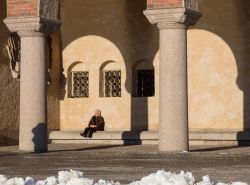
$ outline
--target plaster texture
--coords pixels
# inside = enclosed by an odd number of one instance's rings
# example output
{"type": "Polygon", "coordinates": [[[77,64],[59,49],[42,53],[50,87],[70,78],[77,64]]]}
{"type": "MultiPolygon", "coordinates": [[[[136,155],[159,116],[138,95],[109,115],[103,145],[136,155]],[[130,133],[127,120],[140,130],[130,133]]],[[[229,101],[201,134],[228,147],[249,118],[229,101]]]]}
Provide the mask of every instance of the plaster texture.
{"type": "Polygon", "coordinates": [[[250,48],[249,44],[250,40],[250,24],[249,20],[250,14],[250,6],[249,1],[225,0],[218,1],[200,0],[199,5],[202,16],[198,23],[188,31],[188,65],[189,87],[189,118],[190,128],[198,130],[216,129],[227,130],[246,130],[250,128],[250,116],[249,112],[250,100],[249,86],[250,56],[249,54],[250,48]]]}
{"type": "MultiPolygon", "coordinates": [[[[128,130],[132,129],[143,130],[157,130],[159,126],[159,52],[159,30],[154,26],[150,25],[142,13],[146,6],[143,1],[125,1],[115,2],[107,0],[100,4],[96,1],[74,1],[74,5],[69,0],[63,0],[61,4],[62,36],[62,45],[64,78],[61,88],[62,100],[60,104],[61,110],[60,120],[61,130],[79,130],[86,126],[94,109],[101,108],[107,123],[107,130],[128,130]],[[143,59],[147,60],[155,67],[155,97],[145,98],[131,97],[132,91],[132,70],[135,63],[143,59]],[[116,63],[106,65],[107,69],[125,69],[126,73],[122,71],[122,97],[114,100],[99,97],[99,68],[107,60],[115,60],[116,63]],[[83,99],[73,99],[67,97],[68,85],[67,70],[76,60],[84,63],[74,69],[90,70],[90,97],[83,99]],[[100,18],[94,16],[100,13],[104,16],[100,18]],[[123,120],[119,119],[120,113],[123,115],[123,120]],[[108,8],[114,10],[109,13],[108,8]],[[115,122],[118,118],[119,123],[115,122]]],[[[195,130],[243,130],[249,127],[249,85],[247,74],[249,70],[248,56],[249,44],[249,37],[248,33],[250,29],[248,18],[249,14],[247,0],[242,3],[235,0],[225,0],[219,1],[199,0],[199,8],[203,15],[197,24],[188,30],[188,82],[189,128],[195,130]]],[[[182,20],[179,15],[177,20],[182,20]]]]}
{"type": "Polygon", "coordinates": [[[61,115],[60,120],[60,129],[64,131],[69,130],[81,130],[86,127],[95,109],[101,109],[106,123],[105,130],[110,131],[143,130],[157,130],[159,121],[158,110],[158,77],[159,63],[157,50],[159,46],[157,41],[158,35],[157,28],[150,25],[142,12],[146,7],[146,2],[142,1],[129,1],[123,0],[119,1],[105,0],[101,3],[97,0],[87,1],[75,0],[73,5],[71,0],[63,0],[61,3],[61,20],[63,24],[61,28],[62,38],[62,58],[65,81],[65,85],[62,86],[62,100],[60,104],[61,115]],[[132,78],[134,69],[155,69],[155,96],[151,97],[133,97],[132,78]],[[100,73],[106,70],[121,70],[121,93],[122,97],[112,98],[100,97],[101,86],[100,73]],[[89,98],[72,98],[69,96],[70,92],[70,71],[89,71],[89,98]],[[102,13],[102,17],[95,16],[102,13]]]}

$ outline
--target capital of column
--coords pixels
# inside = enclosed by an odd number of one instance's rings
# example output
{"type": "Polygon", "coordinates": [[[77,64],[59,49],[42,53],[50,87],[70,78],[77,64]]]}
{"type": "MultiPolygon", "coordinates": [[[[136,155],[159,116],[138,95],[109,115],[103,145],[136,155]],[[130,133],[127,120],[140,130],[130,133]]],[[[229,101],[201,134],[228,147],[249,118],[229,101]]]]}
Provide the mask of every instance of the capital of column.
{"type": "Polygon", "coordinates": [[[13,17],[7,18],[3,21],[11,32],[17,32],[20,37],[43,37],[47,36],[51,33],[55,31],[59,26],[61,24],[60,21],[52,19],[45,18],[39,17],[13,17]]]}
{"type": "Polygon", "coordinates": [[[198,11],[190,9],[184,8],[169,8],[167,9],[148,9],[144,11],[144,15],[146,16],[150,23],[155,24],[157,24],[158,28],[161,29],[186,29],[190,26],[194,25],[198,20],[201,16],[201,13],[198,11]]]}

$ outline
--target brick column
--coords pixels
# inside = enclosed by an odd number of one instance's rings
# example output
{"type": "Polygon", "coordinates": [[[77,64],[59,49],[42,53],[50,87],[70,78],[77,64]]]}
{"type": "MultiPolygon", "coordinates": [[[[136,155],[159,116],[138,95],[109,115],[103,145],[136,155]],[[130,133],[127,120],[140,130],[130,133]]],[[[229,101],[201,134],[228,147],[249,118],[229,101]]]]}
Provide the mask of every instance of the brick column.
{"type": "Polygon", "coordinates": [[[42,152],[47,151],[47,64],[47,53],[48,49],[47,42],[47,37],[59,26],[59,22],[56,18],[58,5],[58,0],[43,1],[37,0],[9,0],[7,3],[7,12],[8,16],[4,21],[11,32],[17,32],[21,39],[21,58],[20,91],[20,109],[19,142],[19,150],[37,152],[42,152]]]}
{"type": "Polygon", "coordinates": [[[149,4],[148,9],[144,13],[151,23],[155,24],[156,23],[160,31],[160,69],[159,73],[160,77],[160,99],[159,116],[160,114],[159,141],[159,151],[168,152],[188,151],[188,103],[187,80],[187,27],[194,24],[200,16],[200,12],[184,7],[177,7],[180,6],[184,6],[184,0],[181,4],[179,0],[150,0],[147,2],[170,2],[166,4],[149,4]],[[154,8],[159,6],[164,7],[159,9],[154,8]],[[149,7],[153,7],[153,9],[149,9],[149,7]]]}

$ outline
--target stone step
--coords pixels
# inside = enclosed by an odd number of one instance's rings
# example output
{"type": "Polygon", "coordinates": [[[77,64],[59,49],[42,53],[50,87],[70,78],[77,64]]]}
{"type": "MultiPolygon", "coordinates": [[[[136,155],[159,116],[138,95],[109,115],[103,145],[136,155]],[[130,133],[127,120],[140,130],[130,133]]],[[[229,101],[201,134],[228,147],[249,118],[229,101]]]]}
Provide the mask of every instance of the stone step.
{"type": "MultiPolygon", "coordinates": [[[[93,136],[91,139],[80,136],[80,131],[54,131],[50,133],[49,139],[50,139],[52,143],[62,143],[66,144],[75,143],[103,144],[158,144],[158,132],[154,131],[144,131],[140,132],[132,131],[99,131],[93,134],[93,136]]],[[[250,142],[250,132],[236,131],[190,131],[189,135],[189,139],[190,145],[216,145],[220,146],[237,145],[240,143],[246,143],[250,142]]]]}

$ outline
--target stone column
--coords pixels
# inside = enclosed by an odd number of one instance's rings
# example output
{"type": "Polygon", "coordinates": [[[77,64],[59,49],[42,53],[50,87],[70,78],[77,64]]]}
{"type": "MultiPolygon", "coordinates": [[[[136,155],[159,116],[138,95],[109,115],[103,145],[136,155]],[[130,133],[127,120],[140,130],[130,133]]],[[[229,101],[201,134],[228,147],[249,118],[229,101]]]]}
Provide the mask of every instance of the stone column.
{"type": "Polygon", "coordinates": [[[5,19],[5,23],[11,31],[17,31],[21,39],[21,62],[20,95],[20,108],[19,143],[19,149],[24,151],[45,152],[47,151],[47,59],[48,61],[47,53],[48,49],[47,44],[47,36],[58,26],[58,22],[49,20],[43,20],[38,17],[32,18],[11,18],[5,19]]]}
{"type": "Polygon", "coordinates": [[[187,26],[197,21],[195,18],[199,16],[199,14],[193,11],[189,12],[184,8],[176,8],[174,9],[159,9],[147,10],[144,12],[151,23],[157,23],[160,31],[160,69],[159,73],[160,77],[160,96],[159,103],[160,101],[159,110],[160,120],[159,135],[159,151],[168,152],[188,151],[188,104],[187,81],[187,26]]]}
{"type": "Polygon", "coordinates": [[[20,91],[20,118],[19,141],[19,149],[26,151],[47,151],[47,78],[46,55],[47,45],[46,34],[42,33],[30,32],[25,32],[25,34],[19,33],[21,40],[21,68],[20,91]]]}
{"type": "Polygon", "coordinates": [[[187,34],[185,25],[160,25],[160,68],[159,72],[160,78],[160,97],[159,107],[160,113],[159,144],[159,151],[188,151],[188,112],[187,97],[188,99],[187,90],[187,49],[186,36],[187,34]]]}

